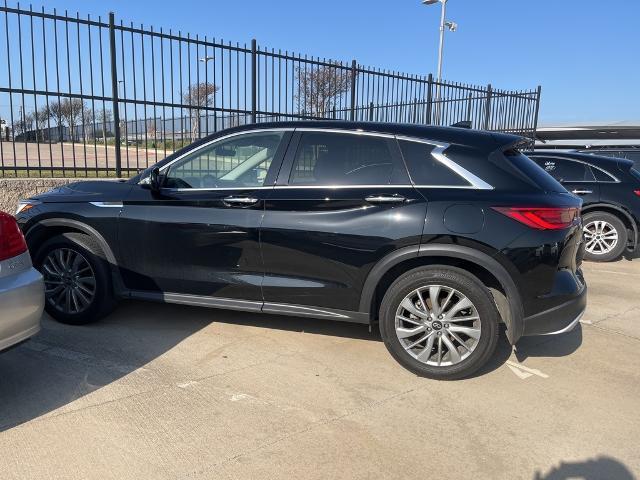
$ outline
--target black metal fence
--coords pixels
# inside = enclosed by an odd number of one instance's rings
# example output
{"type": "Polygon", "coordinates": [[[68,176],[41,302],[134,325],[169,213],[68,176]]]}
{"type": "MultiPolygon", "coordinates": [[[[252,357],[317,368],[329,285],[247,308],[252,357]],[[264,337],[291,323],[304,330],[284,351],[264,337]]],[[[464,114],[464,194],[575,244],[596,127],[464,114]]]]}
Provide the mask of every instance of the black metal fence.
{"type": "Polygon", "coordinates": [[[444,81],[438,82],[431,76],[410,75],[333,60],[260,47],[255,39],[248,45],[117,21],[111,12],[106,19],[40,10],[8,7],[5,0],[0,26],[0,176],[127,176],[154,163],[176,149],[212,132],[240,124],[273,120],[330,119],[402,122],[443,125],[470,120],[474,128],[512,132],[531,137],[535,135],[541,88],[529,91],[511,91],[444,81]]]}

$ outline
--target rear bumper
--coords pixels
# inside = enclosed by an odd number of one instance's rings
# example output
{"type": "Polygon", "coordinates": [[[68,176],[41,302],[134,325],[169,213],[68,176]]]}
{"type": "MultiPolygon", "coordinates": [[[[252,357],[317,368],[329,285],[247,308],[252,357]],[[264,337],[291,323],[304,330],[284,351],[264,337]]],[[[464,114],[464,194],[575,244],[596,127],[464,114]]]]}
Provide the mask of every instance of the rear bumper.
{"type": "Polygon", "coordinates": [[[17,274],[6,277],[0,278],[0,351],[10,347],[35,335],[40,329],[40,322],[44,305],[44,285],[42,275],[33,268],[29,269],[17,274]]]}
{"type": "Polygon", "coordinates": [[[586,310],[587,300],[587,287],[585,285],[580,293],[570,300],[563,303],[562,304],[524,319],[524,336],[539,335],[547,335],[564,333],[570,331],[575,327],[586,310]]]}

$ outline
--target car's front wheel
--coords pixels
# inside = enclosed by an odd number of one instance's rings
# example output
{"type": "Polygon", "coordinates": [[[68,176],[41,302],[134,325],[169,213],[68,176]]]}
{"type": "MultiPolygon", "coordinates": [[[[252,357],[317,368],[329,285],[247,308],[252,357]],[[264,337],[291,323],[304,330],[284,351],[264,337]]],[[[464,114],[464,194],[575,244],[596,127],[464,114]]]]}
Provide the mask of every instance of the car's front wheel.
{"type": "Polygon", "coordinates": [[[43,275],[45,286],[45,310],[59,322],[78,325],[85,324],[98,320],[110,312],[115,306],[109,267],[97,242],[90,236],[78,233],[65,233],[47,240],[37,251],[34,259],[36,267],[43,275]]]}
{"type": "Polygon", "coordinates": [[[468,376],[483,366],[494,352],[497,344],[499,315],[491,294],[485,285],[473,275],[459,268],[444,266],[428,266],[412,270],[399,277],[386,292],[381,305],[379,318],[381,335],[389,352],[404,367],[419,375],[436,379],[458,379],[468,376]]]}

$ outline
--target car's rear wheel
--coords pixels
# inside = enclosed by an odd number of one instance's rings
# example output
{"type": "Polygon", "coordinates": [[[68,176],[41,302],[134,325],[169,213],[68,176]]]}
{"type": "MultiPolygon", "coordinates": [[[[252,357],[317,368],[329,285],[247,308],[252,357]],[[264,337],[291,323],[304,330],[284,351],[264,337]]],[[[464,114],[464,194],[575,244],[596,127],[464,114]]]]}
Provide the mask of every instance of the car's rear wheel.
{"type": "Polygon", "coordinates": [[[108,314],[115,306],[109,267],[97,242],[90,236],[78,233],[64,233],[48,240],[39,248],[35,256],[35,265],[44,277],[45,289],[45,310],[59,322],[78,325],[93,322],[108,314]]]}
{"type": "Polygon", "coordinates": [[[396,280],[386,292],[380,308],[380,330],[387,349],[402,366],[419,375],[436,379],[456,379],[468,376],[484,365],[494,352],[497,344],[499,314],[489,290],[474,276],[459,268],[443,266],[430,266],[411,270],[396,280]]]}
{"type": "Polygon", "coordinates": [[[592,261],[606,262],[618,259],[623,253],[627,245],[628,235],[626,227],[622,221],[615,215],[605,212],[591,212],[584,215],[583,219],[585,242],[585,259],[592,261]]]}

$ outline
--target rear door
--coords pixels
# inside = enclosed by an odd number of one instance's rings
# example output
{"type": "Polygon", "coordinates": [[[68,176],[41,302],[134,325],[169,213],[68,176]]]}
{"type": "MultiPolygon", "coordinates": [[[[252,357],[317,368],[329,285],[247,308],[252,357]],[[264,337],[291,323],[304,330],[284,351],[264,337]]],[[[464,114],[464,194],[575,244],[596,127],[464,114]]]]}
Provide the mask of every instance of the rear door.
{"type": "Polygon", "coordinates": [[[351,131],[333,131],[298,128],[291,142],[276,185],[265,204],[265,216],[261,230],[261,241],[265,270],[263,292],[266,312],[279,312],[283,303],[316,308],[300,308],[298,312],[325,310],[328,316],[339,318],[339,314],[330,311],[357,311],[364,282],[371,267],[385,255],[406,245],[419,244],[426,212],[426,201],[411,185],[394,136],[351,131]]]}
{"type": "Polygon", "coordinates": [[[590,167],[585,163],[576,160],[572,160],[553,156],[536,156],[530,157],[548,173],[562,184],[567,190],[583,199],[583,205],[598,202],[600,197],[600,188],[590,167]]]}

